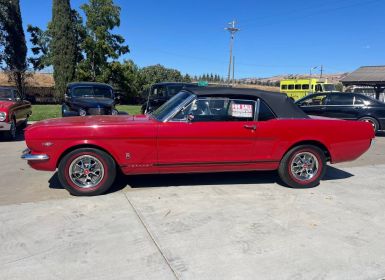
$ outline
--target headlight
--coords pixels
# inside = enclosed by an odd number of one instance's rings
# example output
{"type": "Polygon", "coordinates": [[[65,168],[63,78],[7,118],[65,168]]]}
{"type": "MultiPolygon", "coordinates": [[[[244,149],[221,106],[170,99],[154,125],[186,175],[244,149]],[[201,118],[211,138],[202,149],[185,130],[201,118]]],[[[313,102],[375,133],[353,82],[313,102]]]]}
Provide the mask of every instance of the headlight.
{"type": "Polygon", "coordinates": [[[6,117],[6,113],[4,112],[0,112],[0,121],[5,121],[6,117]]]}
{"type": "Polygon", "coordinates": [[[82,109],[79,110],[79,115],[82,116],[86,116],[86,111],[82,109]]]}
{"type": "Polygon", "coordinates": [[[118,115],[118,111],[114,109],[113,109],[111,113],[113,115],[118,115]]]}

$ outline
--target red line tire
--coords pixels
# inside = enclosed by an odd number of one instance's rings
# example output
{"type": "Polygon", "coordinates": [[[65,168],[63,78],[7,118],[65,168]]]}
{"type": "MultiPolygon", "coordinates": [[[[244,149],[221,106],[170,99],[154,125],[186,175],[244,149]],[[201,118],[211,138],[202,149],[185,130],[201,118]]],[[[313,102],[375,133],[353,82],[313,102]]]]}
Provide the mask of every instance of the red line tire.
{"type": "Polygon", "coordinates": [[[311,145],[301,145],[295,147],[288,151],[282,159],[279,166],[278,173],[282,181],[288,186],[294,188],[311,188],[317,186],[325,174],[326,170],[326,158],[324,152],[319,147],[311,145]]]}
{"type": "Polygon", "coordinates": [[[78,196],[93,196],[103,194],[111,187],[115,180],[116,174],[116,164],[112,157],[104,151],[92,148],[79,148],[65,155],[61,160],[58,167],[58,177],[61,185],[73,195],[78,196]]]}

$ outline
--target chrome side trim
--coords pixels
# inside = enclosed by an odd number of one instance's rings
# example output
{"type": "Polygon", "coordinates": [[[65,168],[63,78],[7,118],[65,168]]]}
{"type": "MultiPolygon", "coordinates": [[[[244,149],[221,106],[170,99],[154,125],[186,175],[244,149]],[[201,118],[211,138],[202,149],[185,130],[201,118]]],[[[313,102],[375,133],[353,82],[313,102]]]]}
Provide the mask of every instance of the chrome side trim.
{"type": "Polygon", "coordinates": [[[22,153],[21,159],[27,160],[30,161],[37,161],[48,160],[49,158],[49,156],[45,154],[31,154],[31,150],[27,148],[22,153]]]}

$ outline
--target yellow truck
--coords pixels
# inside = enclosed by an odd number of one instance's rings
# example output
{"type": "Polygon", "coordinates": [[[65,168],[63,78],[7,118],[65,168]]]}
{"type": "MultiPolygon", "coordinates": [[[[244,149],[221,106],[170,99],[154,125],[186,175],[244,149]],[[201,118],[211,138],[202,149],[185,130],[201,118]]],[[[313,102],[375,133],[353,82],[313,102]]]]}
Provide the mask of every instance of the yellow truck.
{"type": "Polygon", "coordinates": [[[297,100],[304,97],[309,94],[319,92],[332,92],[336,91],[335,85],[326,81],[328,80],[322,80],[314,78],[309,79],[285,79],[280,81],[280,92],[286,94],[294,100],[297,100]]]}

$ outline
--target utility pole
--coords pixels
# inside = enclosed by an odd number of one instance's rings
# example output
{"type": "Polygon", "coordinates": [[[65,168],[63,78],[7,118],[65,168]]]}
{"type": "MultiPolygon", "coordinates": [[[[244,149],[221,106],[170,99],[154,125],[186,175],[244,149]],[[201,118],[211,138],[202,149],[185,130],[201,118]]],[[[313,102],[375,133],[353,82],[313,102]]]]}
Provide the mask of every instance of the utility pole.
{"type": "Polygon", "coordinates": [[[320,77],[322,80],[323,74],[323,65],[321,65],[320,68],[320,77]]]}
{"type": "Polygon", "coordinates": [[[235,66],[235,56],[233,56],[232,72],[232,86],[234,86],[234,83],[235,79],[234,81],[235,66]]]}
{"type": "Polygon", "coordinates": [[[233,45],[234,37],[235,33],[239,31],[240,29],[235,27],[236,23],[235,19],[231,22],[227,24],[230,26],[224,29],[230,32],[230,59],[229,63],[228,72],[227,84],[230,85],[231,77],[231,70],[233,62],[233,57],[232,53],[233,49],[233,45]]]}

